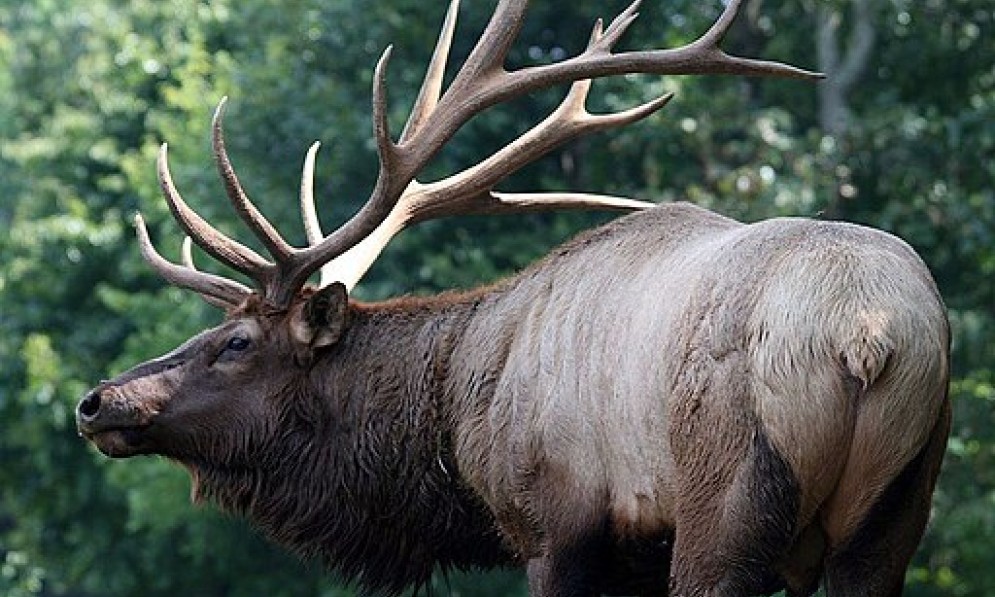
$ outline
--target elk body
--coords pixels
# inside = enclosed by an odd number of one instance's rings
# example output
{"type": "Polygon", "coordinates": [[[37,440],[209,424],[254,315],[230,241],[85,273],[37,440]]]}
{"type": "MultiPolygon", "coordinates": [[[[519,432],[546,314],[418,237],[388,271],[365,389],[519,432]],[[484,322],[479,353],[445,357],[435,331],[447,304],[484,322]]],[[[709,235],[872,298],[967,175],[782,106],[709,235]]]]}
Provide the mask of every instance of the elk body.
{"type": "Polygon", "coordinates": [[[612,54],[611,46],[634,17],[633,7],[593,36],[586,52],[563,63],[508,73],[500,67],[525,3],[502,2],[467,63],[441,98],[439,80],[456,14],[453,4],[421,95],[401,139],[394,144],[383,122],[383,61],[378,69],[374,108],[381,159],[380,179],[369,203],[352,221],[325,237],[316,224],[310,180],[314,152],[306,160],[302,198],[310,248],[290,248],[247,199],[224,152],[220,108],[213,127],[216,158],[233,203],[272,254],[272,262],[219,233],[187,207],[170,180],[164,146],[159,165],[164,194],[182,227],[209,253],[252,278],[257,288],[168,262],[156,253],[139,218],[141,251],[163,276],[227,309],[227,320],[171,352],[97,386],[78,406],[79,431],[110,457],[162,454],[188,467],[196,495],[249,518],[271,538],[376,590],[395,592],[426,582],[435,568],[526,567],[531,595],[544,597],[607,594],[733,596],[774,593],[810,595],[822,581],[830,595],[900,595],[905,570],[924,529],[950,422],[947,394],[949,333],[944,308],[926,267],[904,242],[886,233],[850,224],[788,218],[743,224],[689,204],[646,205],[614,198],[571,194],[505,195],[489,190],[509,172],[581,132],[628,123],[662,107],[666,97],[622,114],[592,116],[582,109],[588,84],[577,82],[555,115],[478,166],[438,183],[418,184],[413,177],[461,123],[485,106],[551,83],[626,72],[730,73],[810,76],[789,66],[725,56],[716,46],[739,6],[733,1],[705,37],[679,50],[612,54]],[[363,304],[347,294],[389,238],[410,223],[448,213],[512,212],[553,207],[606,207],[637,211],[574,239],[516,276],[474,291],[363,304]],[[320,268],[320,287],[304,284],[320,268]]]}

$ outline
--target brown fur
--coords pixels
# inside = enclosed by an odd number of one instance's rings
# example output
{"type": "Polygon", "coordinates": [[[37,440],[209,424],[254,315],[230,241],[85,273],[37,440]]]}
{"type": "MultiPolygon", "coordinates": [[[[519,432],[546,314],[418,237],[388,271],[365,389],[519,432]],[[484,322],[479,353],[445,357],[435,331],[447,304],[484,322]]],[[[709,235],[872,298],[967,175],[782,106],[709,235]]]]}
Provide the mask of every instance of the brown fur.
{"type": "Polygon", "coordinates": [[[80,429],[106,453],[119,456],[153,452],[173,457],[190,468],[199,495],[247,516],[274,539],[308,556],[320,556],[343,575],[387,593],[424,582],[435,566],[468,568],[515,564],[527,566],[532,595],[546,597],[605,593],[731,596],[789,590],[791,595],[809,595],[827,570],[830,592],[859,576],[869,595],[890,595],[922,532],[947,428],[948,329],[942,304],[925,267],[904,243],[881,232],[845,224],[786,219],[744,225],[687,204],[672,204],[618,220],[576,239],[517,276],[478,291],[374,304],[341,304],[342,290],[308,291],[286,311],[269,312],[254,300],[178,350],[98,387],[80,406],[80,429]],[[877,571],[857,570],[868,529],[885,525],[884,503],[900,503],[911,529],[888,531],[899,546],[883,556],[877,571]],[[235,352],[224,347],[234,335],[250,336],[253,348],[235,352]]]}

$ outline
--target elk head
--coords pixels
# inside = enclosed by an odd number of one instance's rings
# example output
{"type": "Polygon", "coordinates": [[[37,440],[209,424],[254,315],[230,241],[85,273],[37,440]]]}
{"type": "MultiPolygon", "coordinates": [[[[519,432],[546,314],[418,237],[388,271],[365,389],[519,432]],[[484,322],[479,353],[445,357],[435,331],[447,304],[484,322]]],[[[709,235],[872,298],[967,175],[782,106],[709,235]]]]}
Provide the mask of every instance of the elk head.
{"type": "Polygon", "coordinates": [[[216,109],[212,130],[214,156],[231,204],[271,255],[269,259],[217,230],[187,205],[172,182],[164,143],[157,162],[162,192],[178,224],[205,252],[254,281],[254,287],[193,268],[188,242],[183,266],[167,261],[154,249],[141,216],[135,218],[142,255],[168,282],[192,290],[229,313],[225,322],[192,338],[177,349],[98,386],[80,402],[77,412],[79,431],[111,457],[158,452],[184,460],[199,458],[221,442],[228,459],[248,458],[257,448],[248,441],[265,443],[279,420],[279,407],[271,397],[296,391],[304,381],[313,355],[336,345],[348,324],[350,305],[347,295],[392,236],[413,223],[452,214],[516,213],[561,208],[639,210],[651,204],[619,198],[571,193],[510,194],[493,191],[496,184],[516,170],[579,135],[626,125],[656,112],[672,98],[669,94],[623,112],[593,115],[584,108],[592,78],[631,73],[666,74],[735,74],[813,79],[820,76],[783,64],[726,55],[718,46],[742,4],[732,0],[712,27],[698,39],[680,48],[616,53],[612,49],[637,16],[638,0],[605,27],[598,20],[585,51],[561,62],[509,71],[504,68],[505,57],[520,28],[527,1],[502,0],[472,52],[444,93],[442,81],[459,4],[452,0],[421,90],[403,131],[396,142],[388,129],[385,75],[391,49],[386,49],[375,70],[372,109],[379,160],[378,179],[367,202],[350,220],[329,235],[322,234],[315,214],[312,179],[317,144],[313,145],[305,158],[300,197],[309,247],[291,247],[248,198],[226,153],[222,124],[225,100],[216,109]],[[484,109],[539,89],[572,82],[565,99],[549,117],[496,153],[464,171],[431,183],[420,183],[415,177],[466,121],[484,109]],[[307,286],[308,279],[320,270],[322,280],[317,288],[307,286]]]}
{"type": "Polygon", "coordinates": [[[79,431],[108,456],[122,457],[155,452],[189,463],[208,453],[230,465],[258,456],[255,449],[263,447],[275,431],[286,405],[269,398],[294,394],[294,384],[302,384],[300,372],[307,367],[315,352],[336,343],[346,326],[347,300],[346,287],[337,281],[320,290],[308,290],[285,311],[278,311],[251,297],[221,325],[198,334],[172,352],[138,366],[92,390],[78,405],[79,431]]]}

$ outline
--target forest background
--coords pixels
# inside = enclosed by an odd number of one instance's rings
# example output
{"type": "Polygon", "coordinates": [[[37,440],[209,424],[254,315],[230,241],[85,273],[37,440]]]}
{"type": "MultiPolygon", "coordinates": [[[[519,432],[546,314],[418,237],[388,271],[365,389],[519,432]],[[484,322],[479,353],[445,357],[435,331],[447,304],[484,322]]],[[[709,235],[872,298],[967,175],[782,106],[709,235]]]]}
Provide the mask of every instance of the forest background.
{"type": "MultiPolygon", "coordinates": [[[[120,462],[102,457],[75,435],[73,407],[88,386],[167,349],[221,317],[194,295],[166,286],[140,259],[130,220],[141,209],[164,253],[178,256],[181,236],[159,195],[153,162],[159,143],[169,141],[174,177],[188,200],[210,220],[245,239],[222,195],[209,154],[209,114],[222,95],[231,96],[227,124],[230,153],[250,194],[295,242],[303,241],[295,203],[300,165],[309,143],[323,141],[318,167],[319,208],[327,230],[353,213],[372,187],[376,164],[368,109],[373,63],[390,42],[396,47],[389,71],[391,117],[398,127],[417,89],[445,7],[425,0],[216,0],[0,0],[0,594],[11,596],[352,596],[316,565],[302,564],[269,545],[241,522],[188,503],[189,482],[181,468],[153,457],[120,462]]],[[[930,265],[949,308],[953,329],[955,422],[930,528],[907,578],[908,595],[995,596],[995,156],[995,4],[990,0],[753,0],[723,45],[735,53],[783,60],[828,73],[823,84],[751,79],[627,77],[597,83],[593,107],[618,110],[673,89],[677,100],[643,123],[574,143],[502,184],[504,190],[574,189],[662,201],[687,200],[748,221],[779,215],[839,218],[885,229],[909,241],[930,265]]],[[[436,220],[398,237],[356,292],[365,299],[469,287],[515,271],[577,231],[607,218],[599,213],[436,220]]],[[[581,49],[595,17],[611,18],[625,7],[619,0],[535,1],[510,61],[513,66],[558,60],[581,49]]],[[[467,166],[541,118],[561,97],[551,92],[490,111],[466,127],[431,168],[435,175],[467,166]]],[[[631,49],[678,45],[703,31],[721,8],[719,0],[647,0],[623,44],[631,49]]],[[[525,595],[520,574],[438,577],[438,593],[476,596],[525,595]]],[[[454,58],[464,57],[490,12],[491,2],[467,1],[462,10],[454,58]]]]}

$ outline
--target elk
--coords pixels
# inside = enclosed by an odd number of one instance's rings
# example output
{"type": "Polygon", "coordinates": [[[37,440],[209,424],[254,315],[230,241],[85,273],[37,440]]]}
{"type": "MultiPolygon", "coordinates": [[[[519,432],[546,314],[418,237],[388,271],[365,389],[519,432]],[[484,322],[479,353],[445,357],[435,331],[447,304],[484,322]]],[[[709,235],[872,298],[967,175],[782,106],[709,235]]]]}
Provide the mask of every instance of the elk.
{"type": "Polygon", "coordinates": [[[669,95],[620,113],[592,115],[584,108],[591,78],[622,74],[732,74],[813,79],[819,75],[784,64],[729,56],[718,47],[741,5],[733,0],[701,38],[676,49],[616,53],[612,48],[636,17],[635,3],[605,27],[598,21],[585,51],[561,62],[507,71],[503,62],[524,18],[525,0],[501,0],[476,45],[445,91],[442,81],[458,5],[451,3],[420,93],[397,142],[386,124],[385,51],[375,70],[372,111],[379,158],[379,176],[367,202],[347,223],[325,236],[314,211],[313,175],[316,145],[306,154],[300,198],[309,247],[291,247],[246,196],[225,150],[222,101],[214,115],[212,139],[217,166],[233,206],[271,255],[270,260],[217,230],[186,204],[171,179],[164,144],[157,165],[162,191],[180,227],[208,254],[252,280],[254,287],[195,268],[187,245],[181,265],[159,255],[140,216],[135,221],[142,255],[161,276],[226,310],[225,322],[91,390],[77,406],[78,431],[108,457],[161,454],[189,469],[195,497],[247,517],[269,537],[307,558],[317,558],[370,591],[394,594],[425,584],[435,569],[522,566],[533,597],[569,597],[615,594],[691,596],[811,595],[821,583],[832,596],[900,596],[904,573],[924,530],[949,428],[949,328],[941,298],[925,265],[908,245],[888,233],[847,223],[787,217],[745,224],[686,203],[659,204],[577,193],[499,193],[493,188],[510,173],[578,135],[632,123],[662,108],[669,95]],[[452,214],[518,213],[555,208],[614,209],[633,211],[568,242],[517,275],[478,289],[364,304],[348,296],[391,237],[413,223],[452,214]],[[435,182],[417,182],[419,171],[473,115],[512,98],[565,82],[572,84],[563,102],[546,120],[472,168],[435,182]]]}

